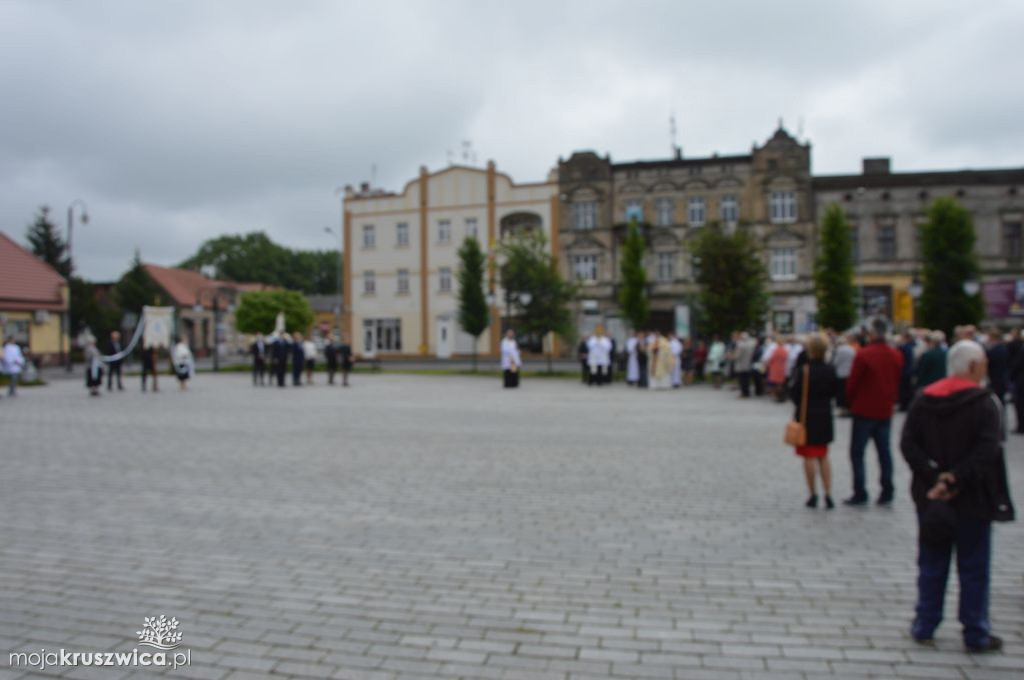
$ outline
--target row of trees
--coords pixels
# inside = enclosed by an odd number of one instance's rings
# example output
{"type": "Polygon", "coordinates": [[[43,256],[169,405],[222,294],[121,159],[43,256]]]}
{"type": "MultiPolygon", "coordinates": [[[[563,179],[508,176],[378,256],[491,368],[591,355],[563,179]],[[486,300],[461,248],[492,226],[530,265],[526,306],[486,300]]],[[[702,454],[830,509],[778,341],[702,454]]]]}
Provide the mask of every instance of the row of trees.
{"type": "MultiPolygon", "coordinates": [[[[691,248],[697,264],[699,327],[704,334],[725,336],[736,329],[761,330],[768,310],[767,274],[759,244],[744,226],[729,232],[713,224],[694,237],[691,248]]],[[[970,295],[963,283],[978,278],[980,271],[974,248],[976,237],[970,213],[951,198],[938,198],[929,208],[921,233],[922,260],[920,297],[916,300],[915,318],[920,325],[950,332],[958,324],[978,323],[984,314],[980,294],[970,295]]],[[[569,305],[576,288],[561,280],[555,260],[547,252],[545,241],[540,234],[526,234],[507,241],[499,248],[501,281],[505,291],[529,292],[528,303],[522,305],[520,296],[511,294],[521,331],[572,335],[569,305]]],[[[854,280],[853,232],[840,205],[830,205],[825,212],[820,238],[820,247],[813,266],[819,325],[843,331],[858,322],[857,287],[854,280]]],[[[644,260],[646,245],[640,225],[634,220],[627,227],[620,264],[621,281],[618,300],[620,311],[634,329],[645,328],[649,322],[648,281],[644,260]]],[[[460,326],[476,339],[490,326],[489,311],[484,290],[486,256],[475,239],[467,239],[459,253],[462,264],[459,275],[460,326]]]]}

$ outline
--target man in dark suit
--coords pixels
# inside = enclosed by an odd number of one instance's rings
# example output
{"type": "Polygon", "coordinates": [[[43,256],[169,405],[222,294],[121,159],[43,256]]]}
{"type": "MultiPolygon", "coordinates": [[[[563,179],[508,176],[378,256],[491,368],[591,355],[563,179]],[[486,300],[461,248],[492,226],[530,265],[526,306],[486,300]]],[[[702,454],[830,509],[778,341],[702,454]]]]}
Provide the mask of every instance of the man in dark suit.
{"type": "Polygon", "coordinates": [[[287,333],[283,333],[274,339],[273,346],[273,367],[277,380],[278,387],[285,387],[286,381],[287,364],[290,351],[290,340],[287,333]]]}
{"type": "Polygon", "coordinates": [[[255,340],[250,347],[250,353],[253,359],[253,385],[265,385],[267,347],[262,333],[258,333],[255,340]]]}
{"type": "MultiPolygon", "coordinates": [[[[122,377],[122,366],[123,358],[119,358],[108,363],[109,371],[107,381],[107,390],[111,392],[112,388],[115,373],[117,377],[117,388],[119,391],[123,390],[122,377]]],[[[115,355],[123,351],[123,346],[121,342],[119,331],[112,331],[110,335],[109,351],[108,354],[115,355]]]]}
{"type": "Polygon", "coordinates": [[[293,339],[291,347],[292,359],[292,370],[293,386],[301,386],[301,376],[305,361],[305,354],[303,348],[303,336],[299,333],[295,333],[293,339]]]}
{"type": "Polygon", "coordinates": [[[349,386],[348,378],[353,366],[353,351],[346,335],[342,334],[340,343],[337,348],[337,352],[340,363],[343,381],[342,385],[346,387],[349,386]]]}

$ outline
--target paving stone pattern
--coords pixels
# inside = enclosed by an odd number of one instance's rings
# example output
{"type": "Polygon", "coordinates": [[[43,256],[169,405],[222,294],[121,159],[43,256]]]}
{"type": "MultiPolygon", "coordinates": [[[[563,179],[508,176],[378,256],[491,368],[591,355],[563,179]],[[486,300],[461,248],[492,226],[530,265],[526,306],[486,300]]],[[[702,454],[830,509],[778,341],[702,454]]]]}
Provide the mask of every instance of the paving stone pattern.
{"type": "MultiPolygon", "coordinates": [[[[906,634],[915,597],[915,524],[904,463],[897,461],[899,495],[895,507],[807,511],[800,463],[780,442],[789,408],[703,387],[654,394],[617,386],[590,389],[568,380],[526,380],[520,390],[506,391],[494,379],[384,375],[358,376],[353,387],[252,388],[242,375],[202,376],[183,394],[166,378],[160,394],[140,394],[133,379],[127,392],[90,399],[78,382],[61,382],[0,400],[0,679],[60,675],[73,678],[151,677],[156,672],[119,668],[24,669],[8,667],[8,652],[132,650],[144,616],[176,616],[193,665],[165,673],[172,677],[219,680],[274,677],[359,679],[466,678],[581,680],[589,678],[782,679],[899,678],[1011,679],[1024,676],[1024,530],[1020,524],[996,526],[991,619],[1008,644],[1005,653],[982,657],[962,653],[953,583],[936,649],[916,647],[906,634]]],[[[837,498],[849,494],[848,421],[838,421],[834,460],[837,498]]],[[[1024,505],[1024,438],[1009,442],[1010,473],[1018,501],[1024,505]]]]}

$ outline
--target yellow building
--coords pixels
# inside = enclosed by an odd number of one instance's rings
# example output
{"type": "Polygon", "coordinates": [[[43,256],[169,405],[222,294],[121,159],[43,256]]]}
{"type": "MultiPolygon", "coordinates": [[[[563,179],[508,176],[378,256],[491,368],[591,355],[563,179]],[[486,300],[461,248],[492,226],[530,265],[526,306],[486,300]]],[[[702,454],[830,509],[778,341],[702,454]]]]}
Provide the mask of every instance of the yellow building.
{"type": "Polygon", "coordinates": [[[4,338],[13,337],[22,347],[29,359],[38,360],[41,365],[57,364],[63,352],[70,347],[66,331],[65,316],[68,310],[68,283],[54,269],[0,231],[0,333],[4,338]]]}
{"type": "Polygon", "coordinates": [[[542,231],[552,248],[557,251],[557,183],[552,177],[542,182],[517,184],[490,161],[485,169],[455,165],[433,173],[422,167],[419,177],[408,182],[400,194],[364,187],[357,191],[348,186],[344,203],[344,304],[343,327],[356,353],[365,356],[432,356],[440,358],[471,355],[474,339],[459,328],[457,309],[458,250],[466,236],[474,236],[488,254],[489,269],[486,283],[491,297],[491,327],[479,337],[478,348],[480,355],[498,355],[505,296],[495,271],[495,250],[501,238],[518,231],[542,231]]]}

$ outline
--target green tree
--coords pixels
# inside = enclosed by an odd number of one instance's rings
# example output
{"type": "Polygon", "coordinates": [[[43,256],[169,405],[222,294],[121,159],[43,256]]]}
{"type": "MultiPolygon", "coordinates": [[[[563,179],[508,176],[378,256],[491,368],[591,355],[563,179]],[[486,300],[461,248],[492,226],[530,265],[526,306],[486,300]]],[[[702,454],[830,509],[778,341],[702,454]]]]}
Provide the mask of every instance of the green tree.
{"type": "Polygon", "coordinates": [[[649,317],[649,306],[647,296],[647,273],[643,264],[645,241],[635,218],[629,223],[620,266],[622,285],[619,292],[619,305],[623,314],[629,321],[633,329],[639,330],[646,327],[649,317]]]}
{"type": "Polygon", "coordinates": [[[969,280],[978,280],[980,270],[974,248],[976,235],[970,213],[951,198],[939,198],[934,201],[927,211],[927,222],[921,227],[922,273],[922,293],[918,302],[918,321],[926,327],[944,331],[950,338],[955,325],[976,324],[983,318],[983,305],[980,295],[968,296],[964,289],[964,283],[969,280]]]}
{"type": "Polygon", "coordinates": [[[488,327],[491,322],[484,289],[484,280],[486,257],[475,237],[467,237],[458,251],[461,264],[458,275],[459,285],[459,322],[462,329],[473,337],[473,371],[477,371],[477,345],[479,337],[488,327]]]}
{"type": "Polygon", "coordinates": [[[815,262],[814,276],[816,291],[819,324],[823,327],[842,331],[852,326],[857,319],[856,287],[854,283],[854,265],[852,255],[851,229],[840,206],[833,203],[826,208],[821,233],[821,248],[815,262]]]}
{"type": "Polygon", "coordinates": [[[66,243],[60,235],[57,227],[50,219],[48,206],[41,206],[33,223],[28,226],[26,236],[32,252],[52,267],[62,276],[66,278],[70,272],[70,261],[68,257],[66,243]]]}
{"type": "Polygon", "coordinates": [[[275,243],[263,232],[253,232],[246,234],[224,235],[204,242],[194,255],[183,261],[179,266],[184,268],[197,270],[206,265],[215,266],[217,278],[239,282],[260,282],[287,289],[301,291],[308,294],[333,294],[337,292],[339,259],[337,250],[313,251],[293,250],[275,243]]]}
{"type": "Polygon", "coordinates": [[[109,336],[110,332],[120,329],[121,312],[113,299],[101,300],[95,285],[78,277],[72,277],[70,281],[69,292],[72,303],[69,310],[71,328],[79,330],[87,326],[102,345],[109,336]]]}
{"type": "Polygon", "coordinates": [[[765,289],[766,273],[757,245],[747,230],[741,227],[731,234],[724,232],[718,224],[712,224],[704,229],[694,240],[693,251],[700,261],[698,281],[700,288],[699,296],[705,332],[725,337],[735,330],[756,330],[763,322],[768,306],[765,289]]]}
{"type": "MultiPolygon", "coordinates": [[[[532,231],[505,239],[501,246],[503,261],[500,272],[502,286],[505,290],[506,298],[516,313],[518,327],[523,332],[543,337],[550,332],[569,338],[572,333],[572,318],[569,305],[575,293],[575,287],[564,280],[559,271],[556,258],[549,252],[546,238],[538,231],[532,231]],[[522,293],[529,293],[529,302],[524,304],[522,293]]],[[[548,371],[553,372],[550,352],[548,358],[548,371]]]]}
{"type": "Polygon", "coordinates": [[[164,305],[168,302],[167,297],[159,286],[154,282],[145,269],[140,254],[137,249],[128,270],[114,286],[113,295],[120,312],[119,316],[127,312],[137,315],[141,317],[143,306],[164,305]]]}
{"type": "Polygon", "coordinates": [[[272,333],[278,313],[283,312],[285,316],[285,325],[288,332],[307,332],[314,320],[314,315],[307,299],[300,292],[285,290],[271,290],[244,293],[235,311],[235,323],[238,330],[244,333],[272,333]]]}

